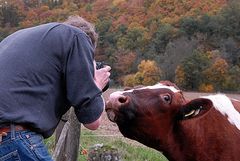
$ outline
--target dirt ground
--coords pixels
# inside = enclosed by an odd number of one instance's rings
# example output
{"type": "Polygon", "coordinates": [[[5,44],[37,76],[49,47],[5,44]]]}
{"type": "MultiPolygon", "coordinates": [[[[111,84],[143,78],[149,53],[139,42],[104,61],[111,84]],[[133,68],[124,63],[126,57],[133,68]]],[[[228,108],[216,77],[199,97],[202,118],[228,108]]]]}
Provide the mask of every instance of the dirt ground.
{"type": "MultiPolygon", "coordinates": [[[[123,137],[119,131],[117,125],[108,120],[107,115],[106,117],[106,112],[104,112],[101,126],[94,132],[97,135],[109,137],[119,137],[123,138],[123,137]]],[[[210,93],[206,93],[190,92],[184,92],[185,97],[188,99],[192,99],[197,98],[201,96],[211,95],[210,93]]],[[[118,90],[116,89],[108,89],[103,95],[105,100],[107,101],[109,99],[109,95],[113,92],[118,90]]],[[[228,96],[232,98],[240,100],[240,94],[225,94],[228,96]]],[[[128,140],[127,138],[124,139],[128,140]]],[[[120,88],[119,90],[121,90],[120,88]]]]}

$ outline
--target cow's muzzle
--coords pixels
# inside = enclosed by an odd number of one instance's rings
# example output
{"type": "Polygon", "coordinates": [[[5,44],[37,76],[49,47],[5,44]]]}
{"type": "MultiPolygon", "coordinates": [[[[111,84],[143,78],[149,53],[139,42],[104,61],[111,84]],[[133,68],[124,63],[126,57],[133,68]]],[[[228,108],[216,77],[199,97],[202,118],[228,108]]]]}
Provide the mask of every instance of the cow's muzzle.
{"type": "Polygon", "coordinates": [[[107,114],[108,117],[110,121],[115,122],[117,118],[118,113],[120,108],[127,105],[129,102],[129,98],[126,96],[125,96],[122,94],[115,92],[117,93],[112,93],[110,96],[109,100],[107,102],[105,110],[106,110],[107,114]]]}

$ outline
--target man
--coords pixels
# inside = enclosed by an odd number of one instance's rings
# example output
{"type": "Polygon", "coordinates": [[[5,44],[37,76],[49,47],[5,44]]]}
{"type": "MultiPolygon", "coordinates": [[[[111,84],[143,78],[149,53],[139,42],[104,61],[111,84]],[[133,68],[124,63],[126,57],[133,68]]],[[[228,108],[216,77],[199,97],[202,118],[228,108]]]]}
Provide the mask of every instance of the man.
{"type": "Polygon", "coordinates": [[[101,115],[104,109],[104,101],[102,97],[102,90],[107,83],[110,75],[110,67],[109,66],[96,70],[94,58],[94,51],[97,41],[97,35],[92,25],[88,22],[78,16],[72,16],[64,23],[49,23],[30,28],[20,30],[5,38],[0,44],[0,160],[21,160],[25,161],[38,160],[52,160],[43,144],[43,139],[52,135],[62,115],[72,106],[75,108],[76,116],[83,125],[89,129],[93,130],[97,129],[100,124],[101,115]]]}

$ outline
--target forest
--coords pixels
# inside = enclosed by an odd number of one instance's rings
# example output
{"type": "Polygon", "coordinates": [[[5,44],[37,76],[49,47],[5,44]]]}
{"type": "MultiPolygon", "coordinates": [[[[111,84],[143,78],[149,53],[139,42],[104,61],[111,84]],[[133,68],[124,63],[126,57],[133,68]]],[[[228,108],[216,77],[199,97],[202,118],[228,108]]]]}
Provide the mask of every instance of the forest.
{"type": "Polygon", "coordinates": [[[17,30],[45,23],[57,21],[62,23],[69,15],[79,15],[94,24],[99,35],[98,45],[95,53],[97,61],[103,61],[112,67],[111,84],[117,86],[151,85],[161,80],[168,80],[172,81],[185,90],[190,90],[208,92],[240,92],[240,0],[0,0],[0,41],[17,30]]]}

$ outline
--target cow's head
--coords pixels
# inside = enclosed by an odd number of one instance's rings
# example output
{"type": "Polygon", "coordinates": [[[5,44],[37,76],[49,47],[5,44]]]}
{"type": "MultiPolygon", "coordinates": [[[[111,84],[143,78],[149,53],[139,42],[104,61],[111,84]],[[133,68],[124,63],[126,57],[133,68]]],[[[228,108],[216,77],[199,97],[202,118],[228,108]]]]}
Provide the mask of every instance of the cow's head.
{"type": "MultiPolygon", "coordinates": [[[[194,102],[187,103],[180,89],[174,84],[168,81],[164,81],[152,86],[143,87],[135,89],[128,90],[115,92],[111,94],[106,106],[106,111],[110,120],[118,124],[119,129],[124,136],[138,141],[146,145],[151,147],[161,149],[161,147],[159,148],[159,142],[163,143],[168,141],[169,136],[174,130],[174,126],[178,119],[182,120],[191,118],[196,115],[200,115],[201,111],[207,107],[202,104],[207,104],[212,103],[206,99],[202,99],[206,101],[195,100],[194,102]]],[[[207,108],[208,108],[212,105],[208,105],[207,108]]]]}

